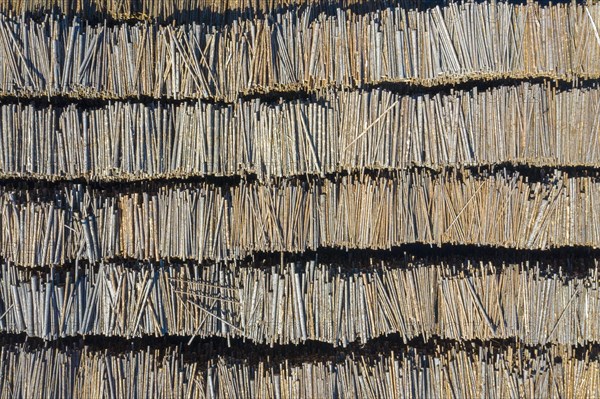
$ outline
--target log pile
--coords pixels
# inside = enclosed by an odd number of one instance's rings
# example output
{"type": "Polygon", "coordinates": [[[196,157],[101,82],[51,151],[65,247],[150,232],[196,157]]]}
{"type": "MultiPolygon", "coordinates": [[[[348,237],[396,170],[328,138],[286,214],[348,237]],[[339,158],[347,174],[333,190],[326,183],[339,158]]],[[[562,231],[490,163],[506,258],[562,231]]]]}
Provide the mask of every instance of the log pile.
{"type": "Polygon", "coordinates": [[[558,91],[550,85],[524,83],[494,87],[482,91],[477,88],[449,93],[401,95],[385,89],[350,91],[331,90],[303,99],[274,104],[255,99],[222,106],[200,101],[177,104],[161,102],[142,103],[110,102],[92,108],[79,104],[51,107],[22,102],[0,106],[0,141],[5,149],[0,155],[0,176],[46,180],[82,179],[102,182],[242,175],[254,175],[263,182],[275,177],[288,177],[308,174],[322,176],[342,171],[379,170],[400,170],[417,166],[438,170],[457,166],[483,166],[506,163],[550,167],[600,167],[599,111],[600,87],[558,91]]]}
{"type": "Polygon", "coordinates": [[[338,8],[333,19],[326,12],[310,19],[311,11],[284,11],[269,18],[249,20],[241,19],[222,27],[200,23],[161,26],[149,23],[106,25],[90,25],[81,20],[52,15],[39,22],[24,17],[0,18],[0,96],[132,99],[142,97],[177,99],[205,99],[234,102],[241,96],[274,92],[311,91],[333,87],[352,88],[389,83],[402,83],[429,87],[478,80],[526,79],[545,78],[556,80],[596,79],[600,77],[600,43],[597,27],[600,23],[600,5],[561,4],[546,8],[538,4],[467,3],[419,11],[396,7],[358,15],[351,11],[338,8]]]}
{"type": "Polygon", "coordinates": [[[279,361],[257,360],[251,363],[247,360],[223,356],[191,362],[175,347],[129,351],[117,353],[74,345],[63,348],[30,348],[26,345],[5,345],[0,356],[0,364],[4,378],[0,379],[0,393],[4,396],[30,396],[71,397],[75,394],[84,398],[105,397],[167,397],[206,398],[229,397],[300,398],[330,397],[411,398],[416,396],[433,398],[482,396],[494,398],[545,397],[592,397],[598,392],[600,365],[597,358],[581,357],[568,348],[554,345],[543,349],[517,347],[510,344],[503,348],[481,347],[469,342],[450,347],[438,345],[425,349],[413,348],[406,350],[342,355],[330,360],[300,358],[279,361]],[[19,369],[19,373],[6,372],[19,369]]]}
{"type": "Polygon", "coordinates": [[[410,243],[479,245],[526,249],[544,249],[568,246],[600,247],[600,183],[597,177],[571,177],[559,171],[538,181],[532,181],[516,172],[501,171],[485,176],[450,172],[438,174],[418,170],[397,172],[389,176],[354,175],[304,180],[283,179],[268,185],[245,181],[229,186],[212,183],[188,183],[153,185],[147,189],[111,190],[70,183],[55,189],[10,187],[0,197],[0,211],[4,216],[0,223],[0,256],[21,266],[60,265],[84,258],[92,262],[117,258],[137,259],[230,260],[245,258],[256,252],[302,252],[325,247],[351,249],[390,249],[410,243]]]}
{"type": "Polygon", "coordinates": [[[2,265],[1,310],[0,329],[5,332],[52,340],[68,336],[97,335],[129,338],[172,335],[177,336],[243,338],[259,344],[296,344],[309,340],[344,346],[358,342],[365,344],[372,339],[391,334],[398,334],[405,340],[434,336],[454,340],[518,339],[528,345],[583,345],[600,342],[600,293],[598,283],[599,261],[573,258],[563,264],[557,261],[535,262],[526,261],[498,264],[493,261],[457,260],[453,262],[420,260],[366,262],[339,265],[312,261],[265,265],[261,268],[222,263],[208,265],[169,263],[103,264],[97,269],[88,266],[42,273],[24,270],[9,264],[2,265]],[[589,273],[576,277],[561,271],[574,264],[589,273]]]}
{"type": "Polygon", "coordinates": [[[600,389],[600,276],[600,3],[517,4],[513,2],[316,0],[133,1],[0,0],[0,396],[5,397],[327,397],[594,397],[600,389]]]}

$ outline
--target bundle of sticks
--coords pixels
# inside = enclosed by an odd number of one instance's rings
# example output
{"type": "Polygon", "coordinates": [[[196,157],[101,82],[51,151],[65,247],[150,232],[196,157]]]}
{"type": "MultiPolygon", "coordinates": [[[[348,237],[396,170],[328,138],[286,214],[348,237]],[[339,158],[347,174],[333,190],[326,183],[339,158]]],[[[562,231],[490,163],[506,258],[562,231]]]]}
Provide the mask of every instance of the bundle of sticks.
{"type": "Polygon", "coordinates": [[[446,85],[472,80],[542,78],[572,80],[600,77],[600,36],[596,28],[600,23],[600,4],[561,4],[544,7],[539,4],[477,3],[466,2],[420,11],[394,7],[363,14],[353,14],[351,10],[338,9],[335,18],[323,13],[313,19],[311,10],[283,12],[272,18],[237,21],[222,27],[194,23],[178,26],[161,26],[148,23],[108,25],[92,25],[78,19],[50,16],[39,22],[23,17],[12,18],[0,17],[0,96],[45,97],[64,96],[74,98],[137,98],[141,96],[176,99],[208,99],[233,102],[241,95],[288,91],[311,91],[331,87],[357,87],[387,83],[407,83],[427,86],[446,85]]]}
{"type": "Polygon", "coordinates": [[[499,171],[483,175],[454,171],[437,174],[423,170],[394,172],[391,176],[337,175],[324,179],[282,179],[269,184],[247,181],[231,186],[202,183],[152,184],[129,188],[125,191],[68,183],[53,188],[4,186],[0,192],[0,257],[22,266],[57,265],[85,258],[92,262],[118,258],[141,259],[220,260],[245,258],[255,252],[299,252],[327,247],[355,249],[388,249],[408,243],[447,244],[469,244],[531,249],[570,246],[600,247],[600,184],[596,177],[574,176],[558,171],[530,179],[516,171],[499,171]]]}
{"type": "Polygon", "coordinates": [[[543,4],[538,3],[360,0],[149,0],[0,0],[0,397],[302,397],[589,397],[600,391],[600,296],[598,275],[600,240],[600,3],[543,4]],[[420,256],[406,254],[407,248],[421,248],[420,256]]]}
{"type": "Polygon", "coordinates": [[[48,180],[82,178],[95,181],[118,181],[255,174],[259,180],[310,174],[322,176],[339,171],[406,169],[415,166],[437,169],[462,165],[489,165],[508,162],[536,166],[600,166],[600,92],[599,88],[560,90],[546,84],[522,83],[514,86],[501,86],[481,91],[476,88],[459,92],[415,95],[400,95],[381,89],[347,92],[327,91],[310,100],[294,100],[278,104],[269,104],[256,99],[223,106],[202,102],[187,104],[110,102],[97,108],[74,105],[62,107],[39,107],[32,104],[8,104],[0,106],[0,142],[5,150],[0,153],[0,173],[2,177],[24,177],[48,180]]]}
{"type": "Polygon", "coordinates": [[[199,398],[236,397],[250,398],[381,397],[408,398],[477,397],[502,398],[539,397],[593,397],[599,390],[600,363],[591,350],[584,347],[578,357],[568,348],[553,345],[544,350],[510,345],[501,348],[477,346],[470,343],[453,345],[434,344],[428,348],[339,355],[332,360],[309,359],[306,355],[289,361],[261,359],[252,362],[234,357],[222,357],[192,361],[175,347],[160,349],[133,350],[122,353],[95,350],[86,346],[74,345],[61,348],[34,348],[22,344],[2,346],[0,365],[3,377],[0,381],[0,395],[5,396],[24,396],[71,397],[75,394],[83,398],[158,397],[199,398]]]}
{"type": "Polygon", "coordinates": [[[405,340],[435,336],[455,340],[515,339],[530,345],[562,344],[581,345],[600,342],[600,292],[598,288],[598,259],[569,259],[557,261],[526,261],[507,263],[501,259],[490,261],[472,261],[468,258],[454,260],[376,260],[338,264],[312,261],[257,266],[221,263],[207,265],[171,263],[114,263],[37,272],[3,263],[0,278],[0,331],[53,340],[68,336],[95,335],[122,337],[175,336],[245,338],[255,343],[278,344],[296,344],[310,340],[345,346],[354,342],[368,343],[372,339],[390,334],[398,334],[405,340]],[[577,263],[588,273],[577,277],[557,272],[577,263]]]}

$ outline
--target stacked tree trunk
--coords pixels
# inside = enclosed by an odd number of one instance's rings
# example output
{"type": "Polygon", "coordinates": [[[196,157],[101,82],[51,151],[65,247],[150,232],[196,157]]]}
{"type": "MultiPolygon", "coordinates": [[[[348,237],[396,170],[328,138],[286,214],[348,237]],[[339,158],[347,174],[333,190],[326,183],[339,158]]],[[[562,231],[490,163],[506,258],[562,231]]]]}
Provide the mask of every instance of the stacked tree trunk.
{"type": "Polygon", "coordinates": [[[600,5],[561,4],[546,8],[537,4],[469,3],[419,10],[408,10],[401,6],[360,14],[353,13],[351,9],[329,9],[337,14],[333,19],[325,12],[313,17],[311,9],[284,11],[270,17],[236,20],[224,26],[201,23],[162,26],[146,22],[109,26],[105,24],[91,25],[79,19],[53,15],[38,21],[24,17],[0,18],[0,95],[26,97],[56,97],[99,99],[115,99],[148,97],[175,99],[204,99],[234,102],[241,96],[281,92],[314,91],[327,88],[351,88],[389,83],[429,86],[449,85],[467,81],[513,79],[549,79],[569,81],[600,78],[600,38],[597,28],[600,23],[600,5]]]}
{"type": "MultiPolygon", "coordinates": [[[[407,351],[382,350],[377,354],[364,353],[360,350],[327,359],[327,353],[321,353],[321,359],[308,359],[302,355],[279,360],[260,359],[252,360],[231,356],[223,356],[207,359],[194,353],[181,353],[177,347],[143,350],[129,350],[124,354],[76,345],[59,348],[31,348],[26,345],[4,345],[1,355],[2,377],[0,381],[0,391],[3,396],[31,397],[39,395],[55,397],[174,397],[199,398],[232,397],[299,398],[332,397],[412,398],[416,396],[432,398],[484,396],[494,398],[544,397],[594,397],[599,388],[600,363],[595,359],[582,358],[570,348],[557,346],[535,349],[524,348],[508,343],[501,348],[459,343],[450,346],[433,343],[427,348],[414,347],[407,351]],[[196,357],[195,362],[186,361],[186,357],[196,357]]],[[[248,350],[254,349],[252,344],[247,344],[248,350]]]]}
{"type": "Polygon", "coordinates": [[[209,337],[242,338],[258,343],[287,345],[309,340],[345,346],[357,342],[365,343],[387,334],[398,334],[406,340],[435,336],[455,340],[517,339],[528,345],[584,345],[600,343],[600,292],[598,288],[598,260],[571,258],[559,261],[534,262],[524,261],[502,264],[489,261],[454,258],[451,267],[445,260],[383,261],[368,260],[340,265],[311,261],[277,264],[265,269],[224,263],[207,265],[172,263],[103,264],[96,269],[90,266],[69,268],[46,273],[20,269],[12,265],[3,265],[0,299],[4,316],[0,323],[1,331],[53,340],[66,336],[97,335],[129,338],[164,335],[209,337]],[[560,271],[572,263],[587,273],[573,278],[560,271]]]}
{"type": "Polygon", "coordinates": [[[78,103],[51,107],[21,102],[0,105],[0,143],[6,148],[0,155],[0,176],[41,180],[64,180],[83,179],[102,182],[245,175],[253,175],[263,182],[275,177],[287,177],[306,174],[322,176],[342,171],[379,170],[401,170],[416,166],[437,170],[465,166],[487,166],[505,163],[552,167],[600,167],[600,87],[556,91],[550,84],[531,84],[526,81],[515,85],[502,85],[482,91],[476,88],[448,93],[399,94],[383,89],[361,90],[348,92],[331,90],[301,99],[273,104],[259,99],[247,100],[228,105],[197,101],[176,104],[167,102],[134,103],[113,101],[92,106],[78,103]]]}
{"type": "Polygon", "coordinates": [[[600,3],[541,4],[537,3],[330,0],[132,1],[0,0],[0,396],[22,397],[374,397],[594,397],[600,390],[600,3]]]}

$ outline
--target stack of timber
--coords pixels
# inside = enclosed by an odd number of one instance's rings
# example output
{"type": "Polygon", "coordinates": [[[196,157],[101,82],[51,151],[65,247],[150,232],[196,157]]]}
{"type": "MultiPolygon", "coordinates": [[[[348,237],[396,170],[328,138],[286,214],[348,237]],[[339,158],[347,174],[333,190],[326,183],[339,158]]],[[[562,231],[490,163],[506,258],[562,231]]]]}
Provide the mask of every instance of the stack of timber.
{"type": "Polygon", "coordinates": [[[600,4],[582,5],[574,3],[544,7],[538,4],[476,3],[467,2],[419,11],[397,7],[361,14],[338,8],[333,18],[327,12],[311,18],[312,11],[287,11],[262,19],[240,19],[224,26],[197,23],[161,26],[147,22],[114,25],[90,24],[77,18],[52,15],[39,22],[25,17],[0,18],[0,96],[89,98],[106,99],[150,97],[176,99],[206,99],[233,102],[242,95],[267,94],[271,92],[310,91],[331,87],[358,87],[391,83],[431,86],[477,80],[524,79],[544,78],[569,81],[600,78],[600,38],[597,28],[600,23],[600,4]]]}
{"type": "Polygon", "coordinates": [[[301,398],[331,397],[404,398],[420,397],[435,398],[455,397],[462,398],[483,396],[493,398],[546,397],[594,397],[600,388],[600,363],[597,356],[589,357],[585,354],[586,347],[576,350],[560,346],[532,348],[506,343],[501,348],[466,341],[461,343],[433,342],[425,347],[388,346],[374,345],[345,354],[329,354],[314,348],[299,355],[282,359],[261,358],[247,359],[245,351],[257,350],[250,343],[239,349],[243,358],[233,355],[208,358],[197,354],[201,349],[182,351],[175,346],[143,350],[111,349],[72,345],[59,348],[32,347],[27,344],[5,344],[0,355],[0,364],[3,377],[0,381],[0,393],[4,396],[31,396],[70,397],[76,395],[87,397],[168,397],[205,398],[228,397],[301,398]],[[13,374],[9,370],[20,370],[13,374]]]}
{"type": "Polygon", "coordinates": [[[517,339],[529,345],[561,344],[566,345],[583,345],[600,342],[600,295],[598,279],[599,259],[573,258],[541,262],[524,260],[500,264],[496,262],[465,258],[397,261],[369,260],[340,264],[324,263],[313,260],[276,264],[265,263],[260,267],[223,263],[206,265],[174,263],[114,263],[40,272],[3,263],[0,293],[1,331],[54,340],[64,336],[97,335],[130,338],[135,337],[172,335],[177,336],[243,338],[260,344],[295,344],[309,340],[345,346],[354,342],[368,343],[371,339],[397,333],[405,340],[435,336],[447,339],[517,339]],[[577,278],[571,275],[567,268],[579,272],[577,278]]]}
{"type": "Polygon", "coordinates": [[[309,174],[321,176],[342,171],[379,170],[399,170],[417,166],[438,170],[457,166],[485,166],[504,163],[550,167],[600,167],[600,87],[558,89],[548,84],[531,84],[525,81],[514,85],[503,85],[481,90],[476,87],[462,91],[401,95],[385,89],[350,91],[329,90],[306,98],[277,103],[267,103],[258,99],[244,100],[228,105],[198,101],[176,104],[165,102],[135,103],[112,101],[91,106],[79,103],[60,106],[41,106],[24,101],[0,105],[0,143],[6,148],[0,155],[0,176],[46,180],[82,179],[103,182],[241,175],[254,175],[262,182],[274,177],[286,177],[309,174]]]}
{"type": "Polygon", "coordinates": [[[531,177],[504,170],[482,175],[458,171],[437,174],[422,170],[398,172],[383,176],[361,175],[337,175],[330,178],[284,179],[268,184],[241,180],[237,185],[205,182],[153,184],[127,187],[95,188],[81,184],[66,183],[53,188],[7,185],[0,197],[0,256],[21,266],[58,265],[84,258],[92,262],[120,258],[132,259],[231,260],[248,257],[257,252],[302,252],[325,247],[351,249],[389,249],[411,243],[499,246],[520,249],[543,249],[573,246],[600,248],[600,182],[597,176],[571,176],[559,171],[548,175],[531,177]]]}
{"type": "Polygon", "coordinates": [[[0,397],[308,397],[512,397],[595,397],[600,387],[600,3],[535,3],[410,0],[200,0],[136,1],[0,0],[0,397]]]}

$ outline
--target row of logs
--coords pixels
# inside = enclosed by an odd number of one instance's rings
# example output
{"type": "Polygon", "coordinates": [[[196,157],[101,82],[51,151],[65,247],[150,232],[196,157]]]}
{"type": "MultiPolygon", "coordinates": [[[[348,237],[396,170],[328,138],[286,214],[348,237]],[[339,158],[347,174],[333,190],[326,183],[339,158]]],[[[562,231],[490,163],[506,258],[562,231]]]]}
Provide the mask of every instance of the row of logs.
{"type": "Polygon", "coordinates": [[[314,19],[310,9],[284,12],[269,18],[250,20],[240,19],[222,27],[194,23],[178,26],[162,26],[145,23],[114,25],[90,25],[78,19],[50,16],[39,22],[23,17],[12,18],[0,17],[0,95],[28,97],[110,98],[115,99],[144,97],[179,99],[208,99],[233,102],[241,95],[287,91],[310,91],[330,87],[357,87],[387,83],[407,83],[427,86],[452,84],[468,80],[543,78],[573,80],[600,77],[600,37],[596,28],[600,23],[600,4],[561,4],[544,7],[539,4],[479,3],[464,2],[419,11],[396,7],[360,14],[338,8],[335,18],[324,12],[314,19]]]}
{"type": "Polygon", "coordinates": [[[558,90],[548,85],[523,83],[515,86],[501,86],[481,91],[476,88],[447,94],[398,95],[382,89],[348,92],[329,91],[318,96],[315,101],[297,100],[276,104],[251,100],[225,106],[199,102],[187,104],[112,102],[97,108],[73,105],[62,107],[38,107],[32,104],[0,104],[0,177],[33,178],[46,180],[67,179],[83,179],[108,182],[163,178],[187,178],[197,176],[224,176],[254,174],[261,182],[270,178],[309,174],[322,176],[339,171],[405,169],[416,165],[435,169],[460,165],[525,164],[536,166],[600,166],[600,88],[558,90]]]}

